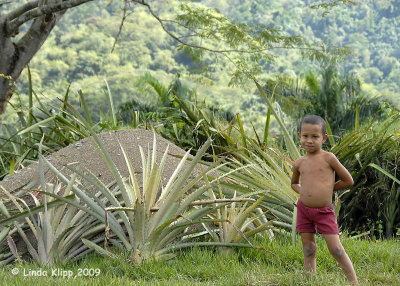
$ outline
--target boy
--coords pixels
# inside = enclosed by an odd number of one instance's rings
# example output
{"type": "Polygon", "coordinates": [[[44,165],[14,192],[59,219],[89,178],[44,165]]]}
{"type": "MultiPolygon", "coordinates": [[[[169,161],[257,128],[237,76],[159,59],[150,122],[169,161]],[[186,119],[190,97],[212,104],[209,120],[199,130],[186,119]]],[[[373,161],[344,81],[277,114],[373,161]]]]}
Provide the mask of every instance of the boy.
{"type": "Polygon", "coordinates": [[[303,247],[304,263],[305,270],[311,272],[316,272],[316,255],[317,247],[315,237],[316,232],[321,233],[326,242],[331,255],[336,259],[349,281],[358,286],[357,278],[353,266],[340,241],[337,222],[332,206],[332,195],[333,191],[347,188],[353,185],[353,180],[351,175],[348,171],[338,160],[334,154],[325,151],[321,149],[322,145],[327,139],[326,128],[326,124],[323,118],[313,115],[304,117],[300,124],[300,130],[299,134],[301,145],[306,150],[306,155],[300,158],[295,161],[291,183],[292,189],[301,195],[297,204],[297,216],[296,231],[300,233],[303,247]],[[335,183],[335,171],[340,180],[335,183]]]}

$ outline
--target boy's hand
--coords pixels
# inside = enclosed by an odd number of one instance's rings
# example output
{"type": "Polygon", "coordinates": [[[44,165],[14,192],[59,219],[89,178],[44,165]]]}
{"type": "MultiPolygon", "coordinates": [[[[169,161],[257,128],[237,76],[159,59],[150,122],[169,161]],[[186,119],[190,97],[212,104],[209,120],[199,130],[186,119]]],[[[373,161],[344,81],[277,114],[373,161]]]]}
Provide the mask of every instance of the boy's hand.
{"type": "Polygon", "coordinates": [[[291,186],[294,191],[300,194],[301,186],[299,183],[300,174],[299,169],[299,160],[296,160],[294,164],[293,172],[291,182],[291,186]]]}
{"type": "Polygon", "coordinates": [[[296,192],[299,193],[300,193],[301,185],[299,184],[291,184],[292,189],[296,192]]]}

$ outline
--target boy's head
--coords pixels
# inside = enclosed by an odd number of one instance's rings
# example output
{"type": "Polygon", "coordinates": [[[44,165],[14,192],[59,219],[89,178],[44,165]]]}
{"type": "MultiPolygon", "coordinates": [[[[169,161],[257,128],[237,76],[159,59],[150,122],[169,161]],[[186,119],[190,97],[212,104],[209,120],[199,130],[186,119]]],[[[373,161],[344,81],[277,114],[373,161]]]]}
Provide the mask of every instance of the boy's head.
{"type": "Polygon", "coordinates": [[[303,118],[300,124],[299,129],[299,133],[298,133],[302,147],[309,153],[313,153],[318,151],[321,149],[322,145],[327,139],[326,128],[326,123],[324,119],[319,116],[314,115],[310,115],[303,118]]]}
{"type": "Polygon", "coordinates": [[[320,125],[321,127],[322,136],[323,135],[325,135],[327,129],[325,120],[321,117],[317,115],[307,115],[309,116],[305,116],[301,121],[299,127],[298,132],[301,132],[302,125],[305,124],[320,125]]]}

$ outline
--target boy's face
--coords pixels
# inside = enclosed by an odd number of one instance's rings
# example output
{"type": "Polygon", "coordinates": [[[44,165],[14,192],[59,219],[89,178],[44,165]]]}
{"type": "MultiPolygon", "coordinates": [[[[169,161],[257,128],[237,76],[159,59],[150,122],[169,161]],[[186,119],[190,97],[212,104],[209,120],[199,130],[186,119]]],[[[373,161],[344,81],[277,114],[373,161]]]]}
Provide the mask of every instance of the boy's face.
{"type": "Polygon", "coordinates": [[[305,149],[307,153],[313,153],[318,151],[321,149],[322,145],[326,140],[327,139],[327,135],[322,133],[322,126],[319,124],[313,124],[305,123],[301,125],[301,130],[298,134],[300,138],[301,146],[305,149]]]}

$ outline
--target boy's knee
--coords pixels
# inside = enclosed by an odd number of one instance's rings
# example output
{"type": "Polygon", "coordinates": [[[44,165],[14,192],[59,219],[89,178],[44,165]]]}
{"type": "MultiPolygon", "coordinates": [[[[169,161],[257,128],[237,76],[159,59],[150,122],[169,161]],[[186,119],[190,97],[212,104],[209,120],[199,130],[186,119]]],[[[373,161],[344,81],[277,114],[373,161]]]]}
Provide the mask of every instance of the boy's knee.
{"type": "Polygon", "coordinates": [[[337,246],[339,247],[336,247],[330,250],[331,255],[335,258],[337,259],[341,259],[345,254],[345,252],[343,248],[344,247],[337,246]]]}
{"type": "Polygon", "coordinates": [[[316,243],[312,242],[303,245],[303,252],[305,257],[316,257],[317,247],[316,243]]]}

